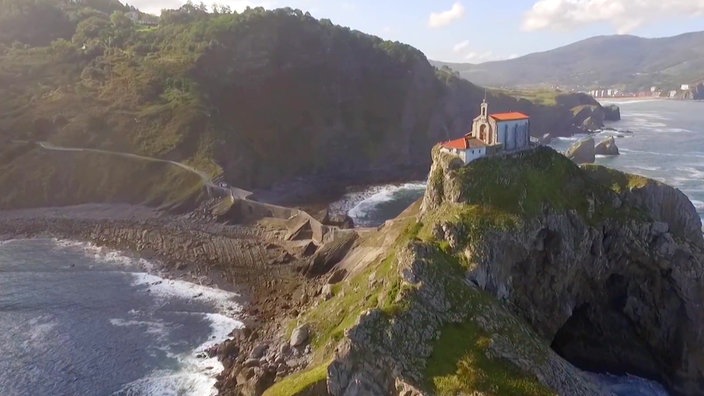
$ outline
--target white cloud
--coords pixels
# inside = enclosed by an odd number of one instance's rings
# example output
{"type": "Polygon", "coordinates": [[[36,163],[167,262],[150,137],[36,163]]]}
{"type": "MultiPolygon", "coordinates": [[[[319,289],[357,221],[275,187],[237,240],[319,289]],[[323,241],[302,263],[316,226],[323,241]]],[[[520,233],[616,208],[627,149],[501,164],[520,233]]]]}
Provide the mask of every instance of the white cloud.
{"type": "Polygon", "coordinates": [[[465,40],[454,45],[453,48],[453,52],[458,53],[458,52],[462,52],[464,49],[468,48],[469,44],[469,40],[465,40]]]}
{"type": "Polygon", "coordinates": [[[465,9],[463,5],[459,2],[455,2],[450,9],[445,11],[439,12],[432,12],[429,17],[428,26],[432,28],[444,27],[462,18],[465,14],[465,9]]]}
{"type": "Polygon", "coordinates": [[[704,0],[538,0],[524,16],[522,28],[527,31],[549,29],[566,31],[590,24],[604,22],[612,24],[619,34],[627,33],[643,25],[656,20],[668,17],[699,15],[704,14],[704,0]]]}

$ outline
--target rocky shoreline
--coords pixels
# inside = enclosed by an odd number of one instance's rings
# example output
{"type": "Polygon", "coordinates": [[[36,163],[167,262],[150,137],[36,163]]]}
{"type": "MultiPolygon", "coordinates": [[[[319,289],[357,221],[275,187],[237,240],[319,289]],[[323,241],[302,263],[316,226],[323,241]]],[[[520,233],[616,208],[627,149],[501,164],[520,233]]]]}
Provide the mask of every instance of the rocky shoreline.
{"type": "MultiPolygon", "coordinates": [[[[203,353],[218,356],[226,368],[219,378],[224,379],[230,376],[239,349],[234,345],[243,345],[242,337],[255,335],[252,340],[271,337],[265,333],[279,331],[280,319],[294,313],[319,293],[320,286],[317,281],[307,278],[304,274],[313,275],[330,267],[330,260],[349,249],[357,233],[351,230],[339,230],[319,246],[301,235],[300,228],[292,234],[281,218],[243,224],[229,224],[210,215],[207,207],[185,214],[172,214],[141,206],[114,204],[90,204],[65,207],[0,211],[0,240],[40,238],[53,238],[87,242],[148,260],[156,265],[149,271],[168,279],[178,279],[238,293],[242,296],[244,306],[237,319],[245,323],[245,329],[234,333],[237,343],[228,341],[203,353]]],[[[306,365],[305,344],[299,348],[286,348],[288,365],[276,363],[272,369],[281,377],[306,365]]],[[[252,387],[263,380],[269,385],[276,377],[268,378],[263,371],[253,381],[252,387]]]]}

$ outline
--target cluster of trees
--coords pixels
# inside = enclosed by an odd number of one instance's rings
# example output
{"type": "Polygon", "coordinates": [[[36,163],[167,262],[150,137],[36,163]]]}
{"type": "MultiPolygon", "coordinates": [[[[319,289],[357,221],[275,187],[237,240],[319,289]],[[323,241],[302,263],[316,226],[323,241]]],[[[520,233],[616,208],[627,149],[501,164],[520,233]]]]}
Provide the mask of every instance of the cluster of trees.
{"type": "MultiPolygon", "coordinates": [[[[0,0],[0,108],[25,110],[0,114],[0,129],[17,130],[30,129],[33,116],[52,117],[60,106],[62,112],[81,109],[61,131],[66,143],[81,142],[90,137],[97,146],[102,141],[123,145],[120,149],[173,158],[214,157],[213,142],[218,141],[229,147],[228,156],[236,152],[257,153],[261,162],[271,161],[277,169],[297,171],[295,166],[278,166],[277,161],[292,157],[290,151],[307,140],[300,135],[307,132],[312,140],[329,136],[324,130],[336,124],[359,132],[357,147],[370,148],[363,156],[378,150],[385,138],[397,132],[408,89],[414,84],[413,69],[420,64],[433,72],[421,52],[405,44],[391,42],[311,17],[309,13],[289,8],[266,10],[260,7],[234,13],[229,7],[188,3],[177,10],[163,10],[156,26],[141,24],[142,13],[116,0],[0,0]],[[50,101],[59,94],[62,102],[50,101]]],[[[300,147],[300,164],[316,157],[300,147]]],[[[323,161],[305,166],[324,166],[323,161]]]]}

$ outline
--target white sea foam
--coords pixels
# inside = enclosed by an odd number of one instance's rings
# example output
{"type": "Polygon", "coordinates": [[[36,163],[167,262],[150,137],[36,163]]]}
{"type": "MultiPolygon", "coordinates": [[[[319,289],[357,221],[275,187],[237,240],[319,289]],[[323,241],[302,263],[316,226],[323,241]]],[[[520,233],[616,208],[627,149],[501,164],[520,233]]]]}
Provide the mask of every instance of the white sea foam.
{"type": "MultiPolygon", "coordinates": [[[[224,369],[216,357],[203,359],[195,356],[208,348],[225,340],[233,329],[242,327],[242,323],[234,318],[241,310],[238,294],[181,280],[172,280],[144,272],[129,272],[133,279],[133,286],[147,288],[153,298],[163,302],[174,299],[183,299],[204,302],[219,313],[191,312],[187,314],[203,316],[209,322],[211,331],[206,342],[184,355],[175,355],[170,349],[167,337],[171,330],[168,324],[155,318],[148,313],[133,309],[128,312],[129,318],[110,318],[111,325],[119,327],[137,327],[156,338],[157,342],[153,347],[180,363],[177,370],[155,370],[139,380],[127,384],[115,394],[166,395],[213,395],[217,393],[214,385],[216,381],[215,377],[224,369]]],[[[90,243],[62,240],[52,240],[56,248],[80,252],[99,262],[123,268],[140,268],[153,271],[154,266],[149,261],[131,257],[118,251],[100,247],[90,243]]],[[[44,331],[39,326],[37,331],[44,331]]]]}
{"type": "Polygon", "coordinates": [[[127,319],[113,318],[115,319],[110,319],[110,323],[114,326],[119,327],[124,327],[133,326],[143,328],[145,333],[157,336],[161,336],[167,332],[167,329],[165,323],[158,321],[125,320],[127,319]]]}
{"type": "Polygon", "coordinates": [[[172,280],[146,273],[132,273],[134,286],[146,286],[154,296],[164,299],[177,298],[196,298],[202,301],[206,301],[214,305],[219,312],[235,314],[241,311],[241,305],[237,302],[238,294],[193,283],[181,280],[172,280]]]}
{"type": "Polygon", "coordinates": [[[698,169],[694,167],[678,167],[677,171],[687,175],[687,179],[694,179],[699,180],[704,179],[704,171],[700,169],[698,169]]]}
{"type": "MultiPolygon", "coordinates": [[[[202,316],[208,320],[211,330],[206,342],[196,347],[189,353],[176,355],[169,350],[168,345],[156,346],[169,357],[178,361],[179,365],[178,370],[155,370],[144,377],[125,385],[120,391],[116,392],[117,395],[133,394],[148,395],[214,395],[218,392],[214,387],[217,375],[224,369],[217,357],[207,358],[200,358],[196,356],[211,347],[224,341],[233,329],[243,327],[242,323],[231,316],[237,314],[242,308],[237,302],[238,294],[179,280],[171,280],[145,273],[132,273],[134,286],[148,288],[150,295],[159,300],[184,299],[194,299],[198,301],[206,301],[220,313],[192,312],[188,314],[202,316]]],[[[130,310],[129,315],[139,319],[111,319],[110,322],[115,326],[136,326],[144,328],[145,332],[157,336],[157,340],[161,340],[170,330],[164,323],[152,319],[142,320],[143,312],[130,310]]]]}
{"type": "Polygon", "coordinates": [[[617,99],[609,98],[608,100],[604,101],[599,101],[602,105],[617,104],[615,105],[627,104],[631,104],[642,103],[660,101],[663,99],[657,98],[632,99],[617,99]]]}
{"type": "Polygon", "coordinates": [[[698,212],[704,212],[704,201],[703,201],[691,199],[690,200],[698,212]]]}
{"type": "MultiPolygon", "coordinates": [[[[169,355],[180,362],[178,371],[160,370],[155,370],[147,376],[126,385],[115,394],[166,395],[216,395],[218,391],[214,388],[216,377],[224,368],[216,357],[208,358],[199,358],[195,355],[225,340],[233,329],[242,327],[242,323],[236,320],[220,314],[205,313],[205,315],[210,322],[211,334],[208,340],[196,348],[192,353],[178,356],[169,355]]],[[[130,325],[129,321],[118,323],[130,325]]]]}
{"type": "Polygon", "coordinates": [[[70,240],[52,239],[51,241],[57,249],[62,249],[74,251],[79,251],[96,262],[125,267],[136,266],[146,271],[152,272],[155,267],[154,263],[144,259],[131,257],[124,253],[116,250],[98,246],[89,242],[82,242],[70,240]]]}
{"type": "Polygon", "coordinates": [[[664,132],[671,133],[692,133],[693,131],[683,128],[665,128],[661,130],[664,132]]]}
{"type": "Polygon", "coordinates": [[[426,187],[426,183],[422,182],[416,182],[414,183],[407,183],[400,185],[389,185],[383,186],[374,194],[362,200],[349,210],[348,215],[354,220],[362,219],[366,217],[370,210],[372,210],[381,203],[392,201],[396,199],[398,194],[404,191],[423,191],[426,187]]]}

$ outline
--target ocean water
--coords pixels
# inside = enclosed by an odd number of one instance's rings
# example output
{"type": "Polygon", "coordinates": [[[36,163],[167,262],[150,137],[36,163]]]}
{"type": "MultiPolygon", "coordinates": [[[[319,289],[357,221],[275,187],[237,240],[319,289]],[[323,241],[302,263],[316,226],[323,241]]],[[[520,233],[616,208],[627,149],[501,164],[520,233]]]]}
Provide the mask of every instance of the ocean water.
{"type": "MultiPolygon", "coordinates": [[[[607,123],[607,127],[616,129],[616,131],[605,131],[594,136],[597,141],[610,136],[615,136],[621,155],[598,157],[596,163],[627,172],[641,175],[658,180],[678,188],[686,194],[692,202],[700,216],[704,218],[704,101],[638,100],[612,102],[620,106],[622,121],[607,123]]],[[[550,145],[563,152],[573,143],[584,136],[555,139],[550,145]]]]}
{"type": "Polygon", "coordinates": [[[205,395],[214,394],[215,377],[223,368],[216,358],[198,358],[198,353],[225,339],[230,332],[242,324],[235,319],[240,308],[235,294],[181,281],[172,281],[144,273],[149,262],[128,258],[113,251],[97,248],[88,244],[39,239],[0,242],[0,394],[4,396],[23,395],[205,395]]]}
{"type": "Polygon", "coordinates": [[[395,217],[413,203],[423,196],[426,186],[425,181],[418,181],[400,184],[371,186],[354,190],[346,194],[339,200],[330,205],[330,210],[335,213],[347,213],[353,220],[355,225],[359,227],[375,227],[387,220],[395,217]]]}

